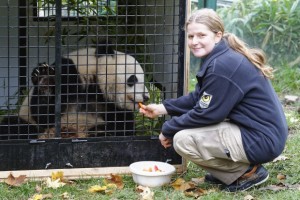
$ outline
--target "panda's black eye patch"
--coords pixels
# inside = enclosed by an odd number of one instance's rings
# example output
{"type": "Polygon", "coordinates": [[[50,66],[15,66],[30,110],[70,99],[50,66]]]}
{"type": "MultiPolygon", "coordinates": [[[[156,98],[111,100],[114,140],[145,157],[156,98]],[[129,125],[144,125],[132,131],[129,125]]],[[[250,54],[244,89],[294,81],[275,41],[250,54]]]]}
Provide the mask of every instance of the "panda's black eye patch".
{"type": "Polygon", "coordinates": [[[136,76],[135,75],[131,75],[127,80],[127,85],[131,87],[136,83],[138,82],[138,80],[136,76]]]}

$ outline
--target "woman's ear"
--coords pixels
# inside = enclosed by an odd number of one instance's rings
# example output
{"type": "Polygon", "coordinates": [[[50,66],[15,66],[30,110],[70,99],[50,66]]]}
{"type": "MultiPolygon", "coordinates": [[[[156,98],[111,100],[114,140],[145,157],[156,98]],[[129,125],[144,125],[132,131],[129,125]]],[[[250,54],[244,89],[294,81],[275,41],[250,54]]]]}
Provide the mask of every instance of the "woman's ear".
{"type": "Polygon", "coordinates": [[[221,41],[223,35],[224,34],[220,31],[216,33],[215,38],[215,43],[217,43],[221,41]]]}

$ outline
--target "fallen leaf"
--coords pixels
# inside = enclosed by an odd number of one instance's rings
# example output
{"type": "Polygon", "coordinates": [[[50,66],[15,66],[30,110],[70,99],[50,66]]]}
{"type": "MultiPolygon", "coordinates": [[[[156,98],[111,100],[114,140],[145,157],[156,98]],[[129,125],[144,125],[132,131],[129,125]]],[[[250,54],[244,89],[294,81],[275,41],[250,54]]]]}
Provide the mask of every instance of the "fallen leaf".
{"type": "Polygon", "coordinates": [[[139,186],[136,188],[137,193],[138,191],[139,193],[139,200],[154,200],[154,191],[153,193],[149,187],[139,186]]]}
{"type": "Polygon", "coordinates": [[[287,103],[296,103],[294,102],[298,101],[299,97],[294,95],[285,95],[284,99],[286,102],[287,103]]]}
{"type": "Polygon", "coordinates": [[[178,178],[175,182],[171,183],[171,185],[175,190],[182,191],[192,190],[196,188],[196,183],[193,181],[186,182],[184,179],[180,178],[178,178]]]}
{"type": "Polygon", "coordinates": [[[33,197],[32,197],[27,200],[37,200],[52,199],[53,197],[53,195],[51,194],[34,194],[33,197]]]}
{"type": "Polygon", "coordinates": [[[202,196],[206,194],[207,192],[206,190],[199,188],[194,189],[196,190],[185,191],[184,194],[189,197],[199,198],[197,197],[202,196]]]}
{"type": "Polygon", "coordinates": [[[135,192],[142,193],[147,187],[146,186],[138,185],[135,190],[137,191],[135,192]]]}
{"type": "Polygon", "coordinates": [[[94,185],[95,186],[92,186],[87,190],[91,193],[102,192],[106,192],[104,191],[108,188],[106,186],[94,185]]]}
{"type": "Polygon", "coordinates": [[[5,183],[11,186],[18,186],[22,185],[25,181],[26,175],[21,175],[17,177],[14,177],[11,172],[5,181],[5,183]]]}
{"type": "Polygon", "coordinates": [[[205,190],[196,186],[199,184],[204,182],[204,177],[199,177],[201,178],[192,178],[191,181],[186,182],[184,179],[180,178],[179,178],[172,183],[171,184],[172,187],[176,190],[181,191],[188,197],[192,197],[196,199],[202,196],[212,192],[215,192],[215,190],[205,190]]]}
{"type": "Polygon", "coordinates": [[[278,185],[267,185],[269,186],[259,188],[259,190],[269,190],[276,191],[288,189],[288,188],[285,184],[281,183],[276,184],[278,185]]]}
{"type": "Polygon", "coordinates": [[[56,189],[65,185],[66,183],[61,182],[60,179],[57,179],[53,181],[52,180],[51,178],[47,178],[46,183],[46,187],[56,189]]]}
{"type": "Polygon", "coordinates": [[[288,159],[289,159],[289,158],[283,155],[281,155],[279,156],[272,161],[275,162],[280,161],[284,161],[288,159]]]}
{"type": "Polygon", "coordinates": [[[124,185],[122,177],[119,175],[110,174],[110,177],[106,178],[105,177],[105,182],[106,184],[111,183],[115,184],[116,185],[118,189],[123,189],[124,187],[124,185]]]}
{"type": "Polygon", "coordinates": [[[192,178],[191,181],[195,182],[197,184],[201,184],[205,182],[205,177],[201,177],[197,178],[192,178]]]}
{"type": "Polygon", "coordinates": [[[290,189],[293,189],[300,190],[300,184],[295,184],[293,185],[288,185],[289,190],[290,189]]]}
{"type": "Polygon", "coordinates": [[[194,182],[190,181],[188,182],[186,182],[181,185],[179,189],[181,191],[193,190],[196,189],[196,184],[194,182]]]}
{"type": "Polygon", "coordinates": [[[52,199],[53,197],[53,195],[51,194],[44,194],[42,195],[43,199],[52,199]]]}
{"type": "Polygon", "coordinates": [[[37,193],[41,193],[42,189],[39,185],[36,185],[35,190],[37,193]]]}
{"type": "Polygon", "coordinates": [[[42,200],[43,196],[42,194],[35,194],[32,198],[32,200],[42,200]]]}
{"type": "Polygon", "coordinates": [[[278,180],[285,180],[286,179],[286,175],[280,174],[278,174],[277,177],[278,180]]]}
{"type": "Polygon", "coordinates": [[[181,178],[176,179],[172,184],[171,182],[171,186],[176,190],[179,190],[181,185],[185,183],[185,180],[181,178]]]}
{"type": "Polygon", "coordinates": [[[69,192],[64,192],[64,193],[60,195],[62,199],[69,199],[70,197],[68,193],[69,192]]]}
{"type": "Polygon", "coordinates": [[[64,175],[63,171],[60,171],[56,172],[52,172],[51,175],[51,180],[54,181],[58,179],[62,182],[64,182],[64,175]]]}
{"type": "Polygon", "coordinates": [[[244,200],[254,200],[254,197],[250,195],[246,195],[244,198],[244,200]]]}
{"type": "Polygon", "coordinates": [[[118,185],[111,183],[106,185],[107,189],[105,190],[105,194],[111,195],[115,190],[116,192],[117,186],[118,185]]]}

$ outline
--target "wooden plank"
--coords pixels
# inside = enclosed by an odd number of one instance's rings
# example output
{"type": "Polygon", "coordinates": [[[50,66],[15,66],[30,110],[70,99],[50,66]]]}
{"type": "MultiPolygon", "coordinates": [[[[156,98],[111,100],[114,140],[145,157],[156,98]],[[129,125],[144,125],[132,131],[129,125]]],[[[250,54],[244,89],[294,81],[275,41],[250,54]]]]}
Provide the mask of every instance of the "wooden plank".
{"type": "MultiPolygon", "coordinates": [[[[189,92],[189,82],[190,76],[189,78],[190,72],[190,50],[187,44],[187,34],[185,31],[185,53],[184,51],[185,59],[185,69],[184,76],[185,74],[184,81],[184,94],[188,94],[189,92]]],[[[191,1],[187,1],[186,10],[186,15],[185,17],[187,22],[188,17],[191,15],[191,1]]]]}
{"type": "MultiPolygon", "coordinates": [[[[0,182],[2,182],[8,177],[10,173],[15,177],[17,177],[21,175],[26,175],[27,179],[31,180],[32,181],[37,181],[45,179],[49,177],[51,177],[52,172],[56,172],[61,171],[64,173],[64,177],[69,180],[80,179],[85,179],[110,176],[108,175],[112,174],[129,175],[131,174],[129,167],[105,167],[103,168],[87,168],[65,169],[59,169],[37,170],[28,170],[6,171],[0,171],[0,182]]],[[[182,165],[173,165],[176,169],[176,173],[183,173],[186,166],[182,165]]]]}

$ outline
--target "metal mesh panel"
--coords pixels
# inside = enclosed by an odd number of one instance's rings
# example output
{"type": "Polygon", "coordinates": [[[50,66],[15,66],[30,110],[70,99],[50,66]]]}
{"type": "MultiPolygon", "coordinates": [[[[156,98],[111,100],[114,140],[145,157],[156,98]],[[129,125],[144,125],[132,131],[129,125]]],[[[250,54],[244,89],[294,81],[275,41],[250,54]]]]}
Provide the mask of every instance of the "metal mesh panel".
{"type": "Polygon", "coordinates": [[[0,79],[0,105],[1,111],[0,140],[67,138],[112,137],[119,136],[157,136],[165,118],[151,119],[145,118],[138,113],[138,102],[147,103],[160,103],[166,98],[176,97],[183,93],[183,60],[184,40],[182,27],[184,23],[184,9],[185,1],[175,0],[144,0],[88,1],[32,0],[26,1],[11,0],[0,2],[0,79]]]}

